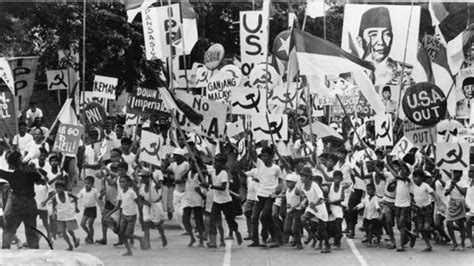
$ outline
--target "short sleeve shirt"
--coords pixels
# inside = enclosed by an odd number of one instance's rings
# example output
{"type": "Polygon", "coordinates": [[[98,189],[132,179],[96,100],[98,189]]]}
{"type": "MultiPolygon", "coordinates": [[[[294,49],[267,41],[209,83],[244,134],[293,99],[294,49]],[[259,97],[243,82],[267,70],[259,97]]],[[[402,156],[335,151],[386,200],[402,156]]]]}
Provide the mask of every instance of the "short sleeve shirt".
{"type": "Polygon", "coordinates": [[[138,207],[136,204],[135,199],[137,199],[137,196],[133,189],[129,188],[126,192],[119,193],[118,198],[118,200],[121,200],[122,202],[121,204],[122,214],[127,216],[136,215],[138,214],[138,207]]]}

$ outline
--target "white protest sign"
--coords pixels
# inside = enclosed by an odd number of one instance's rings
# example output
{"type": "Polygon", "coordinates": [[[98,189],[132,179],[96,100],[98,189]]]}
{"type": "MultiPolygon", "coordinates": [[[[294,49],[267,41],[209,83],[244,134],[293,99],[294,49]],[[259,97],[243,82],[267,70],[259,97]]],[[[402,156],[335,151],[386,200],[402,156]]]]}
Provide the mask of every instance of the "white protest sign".
{"type": "Polygon", "coordinates": [[[96,97],[114,100],[116,99],[116,88],[118,81],[118,79],[113,77],[108,77],[99,75],[95,75],[93,88],[94,96],[96,97]]]}
{"type": "Polygon", "coordinates": [[[285,106],[288,108],[295,109],[298,107],[296,106],[298,91],[298,83],[294,82],[291,82],[288,87],[287,83],[285,83],[281,86],[275,86],[270,98],[269,99],[269,104],[271,104],[279,106],[285,106]]]}
{"type": "Polygon", "coordinates": [[[142,13],[142,17],[143,23],[142,21],[144,36],[145,50],[146,56],[146,60],[150,60],[163,59],[162,43],[164,43],[164,40],[160,34],[160,22],[158,14],[158,7],[147,7],[142,13]]]}
{"type": "Polygon", "coordinates": [[[405,136],[402,138],[401,138],[393,148],[391,153],[389,153],[399,159],[403,159],[403,158],[414,146],[414,144],[405,136]]]}
{"type": "Polygon", "coordinates": [[[425,127],[418,125],[417,125],[412,122],[408,120],[404,120],[403,126],[404,132],[404,136],[405,136],[412,142],[414,146],[421,147],[426,145],[431,144],[436,141],[436,127],[425,127]]]}
{"type": "Polygon", "coordinates": [[[141,131],[140,150],[140,160],[160,167],[161,163],[160,151],[162,148],[162,143],[158,140],[160,139],[158,135],[151,132],[145,131],[141,131]]]}
{"type": "Polygon", "coordinates": [[[288,140],[288,119],[287,115],[268,115],[268,122],[265,113],[260,115],[252,115],[252,128],[253,138],[258,141],[261,140],[271,140],[273,135],[274,140],[288,140]]]}
{"type": "Polygon", "coordinates": [[[266,41],[266,30],[268,21],[264,20],[263,17],[262,11],[240,11],[240,47],[242,64],[241,69],[244,76],[249,76],[252,69],[258,64],[266,61],[265,55],[267,54],[268,49],[266,41]]]}
{"type": "Polygon", "coordinates": [[[249,85],[254,88],[261,89],[267,89],[268,85],[268,91],[273,91],[275,87],[283,85],[283,82],[281,77],[278,73],[273,66],[264,64],[257,64],[252,70],[249,76],[249,85]]]}
{"type": "Polygon", "coordinates": [[[392,118],[390,114],[379,114],[375,116],[375,123],[376,145],[378,146],[392,146],[393,144],[393,129],[392,118]]]}
{"type": "Polygon", "coordinates": [[[195,112],[202,114],[204,119],[199,126],[196,126],[192,123],[188,121],[186,117],[183,117],[183,114],[177,113],[176,118],[183,130],[194,132],[202,136],[221,140],[225,139],[225,126],[228,106],[223,103],[213,101],[197,95],[192,95],[182,91],[176,91],[175,97],[179,99],[191,107],[195,112]]]}
{"type": "Polygon", "coordinates": [[[67,70],[50,70],[46,72],[47,78],[47,84],[48,90],[67,90],[69,82],[67,70]]]}
{"type": "Polygon", "coordinates": [[[237,85],[237,79],[232,74],[228,72],[218,71],[214,71],[211,76],[208,76],[208,82],[206,86],[206,95],[209,100],[216,101],[228,102],[230,99],[231,92],[237,85]]]}
{"type": "Polygon", "coordinates": [[[173,4],[169,6],[156,7],[157,19],[158,28],[160,41],[158,45],[159,45],[162,52],[162,59],[170,57],[170,40],[172,45],[173,55],[177,55],[176,49],[182,50],[182,39],[183,37],[181,33],[181,21],[180,4],[173,4]]]}
{"type": "Polygon", "coordinates": [[[262,89],[248,88],[244,87],[233,90],[230,98],[231,106],[231,114],[246,114],[250,115],[259,114],[265,114],[267,109],[266,105],[266,101],[267,97],[266,90],[262,89]]]}
{"type": "Polygon", "coordinates": [[[450,170],[465,170],[469,168],[470,162],[470,148],[468,143],[436,143],[436,165],[439,169],[450,170]]]}
{"type": "Polygon", "coordinates": [[[240,86],[242,82],[243,76],[241,71],[239,67],[235,65],[229,64],[227,65],[226,65],[221,68],[220,69],[221,72],[227,72],[231,74],[231,75],[235,80],[236,86],[240,86]]]}

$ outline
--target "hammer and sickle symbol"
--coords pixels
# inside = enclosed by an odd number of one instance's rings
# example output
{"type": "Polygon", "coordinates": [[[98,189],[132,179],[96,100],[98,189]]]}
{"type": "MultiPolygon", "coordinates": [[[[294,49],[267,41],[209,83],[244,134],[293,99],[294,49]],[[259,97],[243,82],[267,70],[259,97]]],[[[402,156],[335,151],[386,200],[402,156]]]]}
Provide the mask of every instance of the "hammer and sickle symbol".
{"type": "Polygon", "coordinates": [[[284,103],[289,103],[292,108],[293,106],[293,100],[296,98],[297,94],[297,93],[296,90],[293,96],[289,96],[292,95],[288,92],[287,94],[286,92],[282,95],[286,98],[284,99],[280,98],[278,95],[272,98],[284,103]]]}
{"type": "Polygon", "coordinates": [[[233,103],[232,106],[236,106],[237,105],[245,109],[250,109],[255,108],[258,113],[259,111],[258,105],[261,97],[259,89],[258,92],[257,99],[253,99],[255,98],[255,93],[250,93],[245,96],[246,100],[252,102],[249,104],[242,104],[238,101],[233,103]]]}
{"type": "Polygon", "coordinates": [[[63,84],[66,88],[67,86],[67,85],[64,81],[64,75],[63,71],[60,71],[59,73],[55,75],[54,80],[55,81],[51,83],[49,87],[50,90],[52,86],[55,86],[63,84]]]}
{"type": "Polygon", "coordinates": [[[157,143],[151,143],[149,147],[153,149],[151,151],[146,148],[148,147],[144,147],[140,150],[143,152],[143,151],[147,153],[147,154],[151,156],[155,156],[159,159],[158,153],[159,149],[159,147],[157,143]]]}
{"type": "Polygon", "coordinates": [[[273,84],[271,80],[272,77],[269,71],[264,71],[267,73],[262,74],[260,78],[258,78],[254,81],[252,85],[263,84],[265,84],[267,82],[271,84],[273,84]]]}
{"type": "Polygon", "coordinates": [[[269,122],[269,130],[266,130],[260,127],[255,128],[254,131],[259,131],[259,130],[266,134],[272,135],[273,134],[277,134],[278,138],[282,138],[280,131],[282,129],[283,125],[283,120],[282,118],[279,125],[276,121],[269,122]]]}
{"type": "Polygon", "coordinates": [[[455,148],[451,150],[446,154],[448,158],[449,159],[442,158],[437,164],[438,167],[445,163],[448,164],[455,164],[459,162],[460,163],[465,167],[469,166],[462,160],[463,152],[461,145],[458,142],[458,153],[455,148]]]}
{"type": "Polygon", "coordinates": [[[386,124],[388,124],[387,120],[386,120],[382,122],[381,128],[385,130],[386,131],[382,134],[378,134],[378,132],[376,136],[378,139],[378,137],[383,138],[387,137],[389,140],[390,142],[391,140],[391,138],[389,133],[390,129],[391,129],[389,125],[386,124]]]}

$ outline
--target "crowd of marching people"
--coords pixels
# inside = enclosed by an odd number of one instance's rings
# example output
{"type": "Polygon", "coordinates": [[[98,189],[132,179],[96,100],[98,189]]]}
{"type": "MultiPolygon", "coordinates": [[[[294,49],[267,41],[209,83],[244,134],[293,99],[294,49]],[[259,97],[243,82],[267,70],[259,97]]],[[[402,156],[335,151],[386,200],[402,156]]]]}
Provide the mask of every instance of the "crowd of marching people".
{"type": "Polygon", "coordinates": [[[82,148],[75,159],[51,151],[51,144],[45,137],[47,130],[38,118],[32,123],[19,123],[19,135],[10,140],[4,138],[0,142],[1,225],[3,229],[2,247],[7,248],[16,243],[19,247],[38,248],[41,233],[51,245],[62,237],[71,251],[80,245],[77,229],[86,232],[85,244],[110,245],[110,235],[118,235],[118,242],[114,246],[125,246],[127,252],[123,255],[132,255],[131,245],[138,241],[142,249],[150,249],[150,238],[155,238],[155,228],[165,248],[168,244],[163,224],[175,218],[189,238],[189,246],[214,248],[225,245],[225,240],[235,239],[240,246],[246,240],[249,247],[277,247],[289,244],[296,249],[315,248],[327,253],[341,248],[341,239],[363,234],[363,242],[369,247],[376,245],[402,251],[414,246],[417,239],[423,240],[426,246],[423,251],[433,251],[433,244],[450,244],[453,251],[473,247],[472,224],[474,213],[474,170],[449,172],[437,169],[429,155],[418,149],[414,149],[402,158],[395,158],[385,149],[363,144],[353,145],[350,137],[346,143],[317,143],[302,139],[274,144],[268,142],[253,143],[248,136],[240,141],[246,141],[246,151],[242,154],[238,143],[231,138],[224,143],[204,138],[199,141],[196,135],[180,132],[164,123],[130,126],[111,118],[106,121],[103,130],[93,128],[86,131],[82,148]],[[174,148],[160,151],[161,165],[151,165],[140,161],[140,131],[145,129],[159,134],[157,146],[174,148]],[[25,225],[27,243],[23,243],[15,234],[21,222],[25,225]],[[94,232],[94,221],[101,218],[102,232],[94,232]],[[239,226],[235,217],[245,215],[246,227],[239,226]],[[37,229],[36,221],[39,217],[44,227],[44,232],[37,229]],[[135,228],[139,222],[144,235],[137,235],[135,228]],[[368,152],[371,147],[375,150],[373,155],[368,152]]]}

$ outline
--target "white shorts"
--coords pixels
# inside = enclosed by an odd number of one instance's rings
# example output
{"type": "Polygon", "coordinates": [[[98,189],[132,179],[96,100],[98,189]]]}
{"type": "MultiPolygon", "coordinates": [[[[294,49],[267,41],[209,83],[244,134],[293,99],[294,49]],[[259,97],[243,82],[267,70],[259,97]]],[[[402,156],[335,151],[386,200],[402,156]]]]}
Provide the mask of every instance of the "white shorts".
{"type": "Polygon", "coordinates": [[[148,222],[158,223],[165,220],[165,213],[163,209],[162,204],[161,202],[154,202],[153,204],[152,202],[150,207],[145,205],[143,205],[143,221],[148,222]]]}

